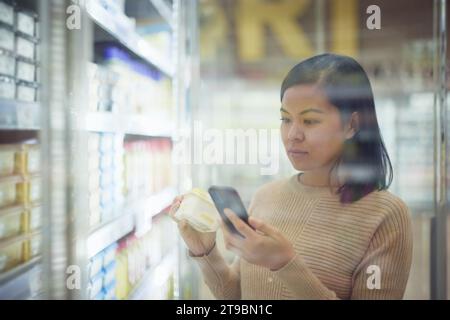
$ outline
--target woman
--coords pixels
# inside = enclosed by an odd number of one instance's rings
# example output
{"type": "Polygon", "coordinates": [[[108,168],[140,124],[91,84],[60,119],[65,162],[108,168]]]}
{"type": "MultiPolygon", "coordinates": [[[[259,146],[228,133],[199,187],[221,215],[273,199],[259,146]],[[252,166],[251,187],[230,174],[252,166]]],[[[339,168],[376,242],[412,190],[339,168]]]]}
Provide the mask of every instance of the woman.
{"type": "MultiPolygon", "coordinates": [[[[228,299],[402,299],[405,290],[411,264],[412,246],[411,222],[408,208],[402,200],[387,191],[392,179],[392,167],[379,130],[371,85],[363,68],[352,58],[331,54],[322,54],[301,62],[288,73],[281,86],[281,135],[287,154],[294,168],[302,172],[291,177],[274,181],[261,186],[253,196],[249,209],[251,228],[240,220],[231,210],[226,210],[231,221],[244,237],[234,236],[222,225],[226,247],[237,254],[236,261],[229,267],[215,245],[216,233],[198,233],[184,221],[179,222],[179,230],[189,249],[189,253],[199,264],[206,283],[217,298],[228,299]]],[[[181,195],[174,200],[170,212],[172,217],[182,200],[181,195]]]]}

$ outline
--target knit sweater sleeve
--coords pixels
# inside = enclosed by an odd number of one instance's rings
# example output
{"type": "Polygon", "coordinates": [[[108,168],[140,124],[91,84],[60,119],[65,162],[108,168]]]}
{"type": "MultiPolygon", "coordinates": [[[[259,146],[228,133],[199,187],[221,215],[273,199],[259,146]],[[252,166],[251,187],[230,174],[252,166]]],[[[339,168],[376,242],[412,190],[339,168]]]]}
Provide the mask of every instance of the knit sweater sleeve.
{"type": "MultiPolygon", "coordinates": [[[[412,253],[412,237],[410,215],[407,206],[401,201],[396,201],[391,211],[383,220],[373,234],[365,254],[355,269],[352,278],[353,282],[352,287],[351,299],[402,299],[404,294],[410,270],[412,253]]],[[[305,263],[298,253],[290,262],[280,269],[273,272],[298,299],[339,299],[334,291],[328,289],[305,263]]]]}
{"type": "MultiPolygon", "coordinates": [[[[228,265],[216,245],[215,245],[211,252],[207,255],[199,257],[195,257],[190,254],[192,258],[199,266],[206,284],[217,299],[226,299],[235,300],[241,298],[240,273],[240,258],[236,256],[232,264],[228,265]]],[[[250,203],[247,214],[252,215],[255,203],[255,194],[250,203]]]]}

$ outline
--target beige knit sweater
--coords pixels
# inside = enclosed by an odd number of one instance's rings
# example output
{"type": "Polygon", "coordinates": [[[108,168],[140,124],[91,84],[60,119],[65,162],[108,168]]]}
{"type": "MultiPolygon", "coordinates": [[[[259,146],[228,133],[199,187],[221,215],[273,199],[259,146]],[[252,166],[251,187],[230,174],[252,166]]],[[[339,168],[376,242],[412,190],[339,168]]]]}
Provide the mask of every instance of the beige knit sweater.
{"type": "Polygon", "coordinates": [[[254,195],[248,209],[249,214],[257,217],[278,228],[293,244],[297,254],[287,265],[276,271],[250,264],[242,259],[236,258],[232,265],[228,265],[216,246],[208,256],[192,257],[199,265],[206,283],[217,299],[402,299],[409,275],[412,252],[412,237],[409,210],[401,199],[387,191],[375,191],[354,203],[345,205],[341,204],[337,195],[330,194],[328,187],[314,187],[303,185],[295,174],[291,177],[274,181],[261,186],[254,195]],[[372,287],[377,284],[375,278],[380,279],[379,286],[372,287]]]}

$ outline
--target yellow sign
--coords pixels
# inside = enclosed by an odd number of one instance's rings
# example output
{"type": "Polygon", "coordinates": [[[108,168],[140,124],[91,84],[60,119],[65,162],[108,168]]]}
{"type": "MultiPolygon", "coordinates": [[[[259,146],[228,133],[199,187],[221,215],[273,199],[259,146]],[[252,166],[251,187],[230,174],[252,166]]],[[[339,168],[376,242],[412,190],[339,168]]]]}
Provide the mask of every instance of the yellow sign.
{"type": "MultiPolygon", "coordinates": [[[[314,14],[314,5],[318,2],[307,0],[281,0],[275,1],[253,0],[237,0],[234,8],[232,8],[233,17],[228,17],[223,7],[219,5],[217,0],[208,0],[201,3],[202,18],[201,31],[201,48],[202,58],[210,59],[226,46],[230,40],[229,34],[231,29],[229,24],[230,18],[234,18],[236,30],[235,37],[239,59],[243,62],[257,62],[263,60],[266,56],[266,49],[267,41],[266,32],[267,28],[272,32],[282,51],[288,58],[296,59],[311,56],[315,52],[312,40],[313,35],[306,33],[302,24],[302,18],[308,15],[314,14]]],[[[330,39],[331,47],[326,49],[333,52],[352,56],[356,56],[358,48],[358,0],[332,0],[329,7],[331,20],[330,29],[326,36],[330,39]]]]}

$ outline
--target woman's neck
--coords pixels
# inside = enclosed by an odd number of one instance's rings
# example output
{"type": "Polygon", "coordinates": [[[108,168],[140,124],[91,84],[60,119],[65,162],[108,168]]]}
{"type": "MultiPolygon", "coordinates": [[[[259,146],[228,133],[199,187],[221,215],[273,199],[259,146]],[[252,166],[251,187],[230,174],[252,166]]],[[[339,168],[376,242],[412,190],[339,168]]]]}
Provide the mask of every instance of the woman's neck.
{"type": "MultiPolygon", "coordinates": [[[[299,177],[300,182],[304,185],[316,187],[323,187],[330,186],[329,175],[329,168],[314,170],[304,171],[299,177]]],[[[339,182],[335,175],[331,175],[331,186],[335,187],[339,187],[339,182]]]]}

